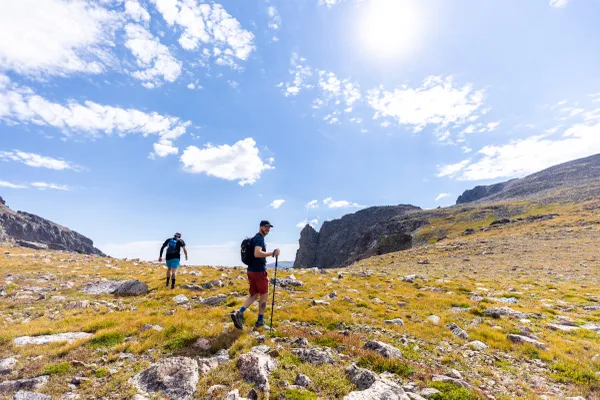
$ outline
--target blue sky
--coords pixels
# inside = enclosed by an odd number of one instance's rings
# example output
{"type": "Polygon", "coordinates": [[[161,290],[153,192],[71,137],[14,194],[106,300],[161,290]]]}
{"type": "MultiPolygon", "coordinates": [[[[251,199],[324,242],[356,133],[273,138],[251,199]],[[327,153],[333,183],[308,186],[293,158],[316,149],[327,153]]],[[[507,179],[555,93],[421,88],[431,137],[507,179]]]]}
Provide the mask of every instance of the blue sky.
{"type": "Polygon", "coordinates": [[[260,220],[267,217],[275,226],[266,243],[282,248],[282,259],[293,260],[301,227],[308,222],[319,228],[323,222],[367,206],[408,203],[427,208],[450,205],[467,188],[529,174],[551,165],[600,152],[600,0],[481,1],[477,0],[268,0],[205,2],[197,0],[24,0],[3,4],[0,19],[0,194],[12,208],[37,213],[92,238],[97,246],[113,256],[156,258],[160,242],[177,230],[188,243],[192,263],[239,265],[237,247],[243,238],[254,233],[260,220]]]}

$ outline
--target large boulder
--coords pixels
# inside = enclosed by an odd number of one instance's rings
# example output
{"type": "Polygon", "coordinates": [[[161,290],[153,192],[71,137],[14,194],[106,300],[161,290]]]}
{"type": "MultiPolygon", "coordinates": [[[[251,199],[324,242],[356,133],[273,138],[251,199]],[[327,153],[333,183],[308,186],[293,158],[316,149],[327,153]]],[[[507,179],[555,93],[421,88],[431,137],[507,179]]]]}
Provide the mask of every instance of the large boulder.
{"type": "Polygon", "coordinates": [[[365,343],[364,348],[370,350],[374,351],[387,358],[394,358],[401,359],[402,357],[400,350],[388,344],[382,342],[376,341],[369,341],[365,343]]]}
{"type": "Polygon", "coordinates": [[[269,356],[259,351],[255,350],[242,355],[238,358],[237,365],[240,374],[243,379],[248,382],[253,383],[261,390],[265,392],[270,392],[269,376],[273,370],[277,367],[277,363],[269,356]]]}
{"type": "Polygon", "coordinates": [[[358,367],[353,364],[345,371],[353,384],[360,390],[352,392],[343,398],[345,400],[410,400],[410,398],[406,393],[403,388],[393,381],[379,377],[379,376],[371,371],[358,367]]]}
{"type": "Polygon", "coordinates": [[[335,362],[331,355],[328,352],[316,349],[295,348],[297,349],[292,349],[292,353],[300,358],[301,361],[311,363],[309,364],[319,365],[328,363],[332,364],[335,362]]]}
{"type": "Polygon", "coordinates": [[[24,390],[28,391],[35,390],[39,390],[47,384],[49,377],[46,375],[28,379],[12,380],[0,382],[0,393],[9,392],[14,392],[24,390]]]}
{"type": "Polygon", "coordinates": [[[148,292],[148,286],[144,283],[137,280],[128,280],[124,281],[102,281],[89,283],[82,288],[80,292],[91,295],[110,294],[124,296],[144,294],[148,292]]]}
{"type": "Polygon", "coordinates": [[[57,342],[66,342],[71,343],[75,341],[89,338],[94,335],[90,333],[82,332],[67,332],[52,335],[30,336],[17,337],[13,341],[14,345],[19,346],[35,344],[36,345],[40,345],[57,342]]]}
{"type": "Polygon", "coordinates": [[[145,393],[156,392],[160,393],[165,396],[180,400],[190,399],[194,396],[199,379],[198,364],[194,359],[186,357],[170,357],[162,360],[132,378],[132,381],[140,391],[145,393]]]}

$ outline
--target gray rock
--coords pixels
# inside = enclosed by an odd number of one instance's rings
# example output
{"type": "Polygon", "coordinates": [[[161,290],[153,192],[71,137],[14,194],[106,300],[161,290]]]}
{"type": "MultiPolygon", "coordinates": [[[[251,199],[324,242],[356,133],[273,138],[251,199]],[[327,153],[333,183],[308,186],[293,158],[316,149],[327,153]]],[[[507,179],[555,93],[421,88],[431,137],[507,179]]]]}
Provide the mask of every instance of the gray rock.
{"type": "Polygon", "coordinates": [[[580,328],[579,327],[567,325],[555,324],[549,324],[546,326],[552,330],[556,331],[560,331],[567,332],[578,330],[580,328]]]}
{"type": "Polygon", "coordinates": [[[226,349],[222,349],[217,352],[214,356],[210,357],[200,357],[196,359],[200,373],[204,375],[208,374],[212,370],[216,368],[221,365],[226,364],[230,360],[228,351],[226,349]]]}
{"type": "Polygon", "coordinates": [[[442,393],[438,390],[433,388],[424,388],[420,393],[422,397],[429,398],[433,396],[442,393]]]}
{"type": "Polygon", "coordinates": [[[307,339],[303,337],[301,337],[296,339],[291,342],[291,345],[295,347],[302,347],[300,348],[308,347],[309,345],[309,343],[307,339]]]}
{"type": "Polygon", "coordinates": [[[158,325],[145,324],[140,330],[140,332],[144,332],[150,330],[154,330],[158,332],[164,331],[162,330],[165,329],[158,325]]]}
{"type": "Polygon", "coordinates": [[[326,301],[322,300],[313,300],[312,303],[314,305],[323,305],[327,306],[331,304],[330,303],[326,301]]]}
{"type": "Polygon", "coordinates": [[[259,389],[265,392],[270,392],[269,376],[276,367],[277,365],[276,361],[266,354],[257,352],[250,352],[240,356],[238,359],[237,364],[238,369],[241,376],[245,381],[256,384],[259,389]]]}
{"type": "Polygon", "coordinates": [[[488,346],[484,343],[480,341],[472,341],[468,343],[465,345],[473,350],[480,351],[486,349],[488,346]]]}
{"type": "Polygon", "coordinates": [[[357,367],[356,364],[353,364],[346,369],[346,373],[353,384],[356,385],[359,390],[364,390],[370,388],[375,382],[379,377],[373,372],[367,369],[357,367]]]}
{"type": "Polygon", "coordinates": [[[17,359],[11,357],[10,358],[0,359],[0,375],[4,375],[9,374],[13,371],[17,363],[17,359]]]}
{"type": "Polygon", "coordinates": [[[272,284],[276,284],[276,286],[283,287],[291,286],[298,287],[304,286],[304,284],[302,281],[289,277],[291,278],[287,278],[283,279],[277,278],[277,280],[274,279],[276,278],[271,278],[270,283],[272,284]]]}
{"type": "Polygon", "coordinates": [[[498,298],[492,297],[488,297],[488,299],[506,304],[518,304],[518,299],[514,297],[504,297],[498,298]]]}
{"type": "Polygon", "coordinates": [[[582,329],[591,330],[595,331],[600,333],[600,325],[596,324],[585,324],[581,326],[582,329]]]}
{"type": "Polygon", "coordinates": [[[190,301],[189,300],[185,295],[181,294],[172,298],[172,299],[175,303],[180,305],[185,304],[186,304],[190,301]]]}
{"type": "Polygon", "coordinates": [[[295,385],[298,386],[305,388],[307,388],[312,385],[312,382],[309,377],[303,374],[298,374],[295,379],[295,385]]]}
{"type": "Polygon", "coordinates": [[[473,388],[472,386],[462,379],[458,379],[454,377],[443,375],[433,375],[432,377],[432,381],[435,382],[448,382],[452,383],[457,386],[463,387],[467,389],[472,390],[473,388]]]}
{"type": "Polygon", "coordinates": [[[225,294],[218,294],[220,295],[213,296],[205,299],[201,301],[201,304],[208,305],[216,305],[225,302],[227,297],[225,294]]]}
{"type": "Polygon", "coordinates": [[[499,308],[490,308],[484,311],[484,315],[489,317],[498,318],[502,316],[509,316],[514,318],[521,319],[527,318],[527,314],[514,310],[508,307],[503,307],[499,308]]]}
{"type": "Polygon", "coordinates": [[[28,379],[12,380],[0,382],[0,393],[7,392],[14,392],[23,390],[27,391],[38,390],[45,386],[47,384],[49,377],[46,375],[28,379]]]}
{"type": "Polygon", "coordinates": [[[451,330],[454,335],[460,338],[464,339],[468,339],[468,333],[462,329],[457,325],[453,323],[448,323],[450,324],[446,324],[446,327],[451,330]]]}
{"type": "Polygon", "coordinates": [[[46,395],[34,392],[24,391],[20,391],[15,393],[13,400],[52,400],[51,396],[46,395]]]}
{"type": "Polygon", "coordinates": [[[514,343],[528,343],[533,345],[543,350],[547,349],[546,348],[546,345],[536,340],[526,336],[513,334],[509,334],[508,337],[509,340],[514,343]]]}
{"type": "Polygon", "coordinates": [[[335,362],[331,355],[327,352],[316,349],[306,349],[300,348],[298,349],[292,349],[292,353],[300,358],[301,361],[311,363],[309,364],[319,365],[327,363],[333,364],[335,362]]]}
{"type": "Polygon", "coordinates": [[[89,301],[85,300],[80,300],[82,301],[73,301],[69,303],[65,306],[65,309],[84,309],[88,307],[89,307],[89,301]]]}
{"type": "Polygon", "coordinates": [[[148,288],[147,284],[134,279],[135,280],[129,280],[122,282],[116,290],[112,292],[113,295],[120,296],[136,296],[148,293],[148,288]]]}
{"type": "Polygon", "coordinates": [[[360,368],[353,364],[345,370],[352,383],[356,385],[359,390],[351,393],[342,399],[346,400],[410,400],[403,388],[393,381],[380,377],[371,371],[360,368]]]}
{"type": "Polygon", "coordinates": [[[238,389],[234,389],[236,390],[233,390],[228,393],[227,394],[225,399],[228,400],[249,400],[249,399],[241,397],[238,389]]]}
{"type": "Polygon", "coordinates": [[[425,400],[425,397],[422,396],[416,393],[406,391],[408,392],[406,393],[411,400],[425,400]]]}
{"type": "Polygon", "coordinates": [[[195,393],[199,378],[198,369],[198,363],[193,359],[186,357],[170,357],[162,360],[132,378],[132,383],[141,391],[145,393],[157,392],[169,397],[177,399],[186,400],[192,398],[195,393]]]}
{"type": "Polygon", "coordinates": [[[365,343],[364,348],[370,350],[374,351],[387,358],[394,358],[401,359],[402,357],[400,350],[388,344],[382,342],[376,341],[369,341],[365,343]]]}
{"type": "Polygon", "coordinates": [[[82,293],[93,295],[110,294],[123,296],[144,294],[148,292],[148,286],[144,283],[137,280],[128,280],[124,281],[109,281],[91,282],[84,286],[81,290],[82,293]]]}
{"type": "Polygon", "coordinates": [[[432,316],[427,317],[427,320],[431,322],[432,324],[437,325],[440,323],[441,319],[440,317],[435,315],[430,315],[432,316]]]}
{"type": "Polygon", "coordinates": [[[56,342],[66,342],[71,343],[78,340],[87,339],[93,336],[91,333],[79,332],[67,332],[65,333],[56,334],[52,335],[30,336],[17,337],[13,341],[14,345],[18,346],[31,345],[31,344],[40,345],[56,342]]]}
{"type": "Polygon", "coordinates": [[[593,305],[589,306],[585,306],[584,309],[586,311],[600,311],[600,305],[593,305]]]}
{"type": "Polygon", "coordinates": [[[392,324],[398,326],[403,326],[404,324],[403,320],[399,318],[394,318],[396,319],[386,320],[385,319],[385,323],[390,324],[392,324]]]}

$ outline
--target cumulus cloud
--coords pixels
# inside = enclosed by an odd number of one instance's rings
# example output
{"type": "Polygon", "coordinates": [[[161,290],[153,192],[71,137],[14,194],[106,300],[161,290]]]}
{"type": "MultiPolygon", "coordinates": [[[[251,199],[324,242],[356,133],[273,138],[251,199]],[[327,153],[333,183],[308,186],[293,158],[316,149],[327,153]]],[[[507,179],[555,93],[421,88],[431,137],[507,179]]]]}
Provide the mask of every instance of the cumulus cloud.
{"type": "Polygon", "coordinates": [[[91,101],[81,103],[71,100],[64,104],[52,102],[38,95],[29,88],[10,83],[0,75],[0,121],[12,124],[31,124],[39,126],[50,126],[61,130],[65,135],[84,134],[95,137],[99,137],[103,134],[108,135],[117,134],[121,136],[129,134],[153,135],[159,137],[158,146],[160,150],[156,155],[163,156],[174,153],[173,149],[167,150],[168,147],[172,147],[173,141],[185,133],[190,123],[182,121],[178,118],[159,114],[155,112],[148,113],[137,110],[102,105],[91,101]]]}
{"type": "Polygon", "coordinates": [[[0,160],[20,162],[28,166],[38,168],[44,168],[56,170],[81,170],[82,167],[62,159],[58,159],[37,154],[15,150],[13,151],[0,151],[0,160]]]}
{"type": "Polygon", "coordinates": [[[276,199],[278,200],[274,200],[270,205],[271,208],[275,209],[279,209],[285,202],[285,200],[281,199],[276,199]]]}
{"type": "Polygon", "coordinates": [[[182,153],[181,160],[185,171],[191,173],[202,173],[219,178],[231,181],[237,181],[242,186],[255,183],[260,177],[263,171],[274,168],[272,164],[274,160],[271,158],[265,162],[260,158],[258,149],[255,140],[251,138],[247,138],[232,145],[226,145],[216,146],[208,145],[203,148],[199,148],[195,146],[190,146],[182,153]]]}
{"type": "Polygon", "coordinates": [[[342,2],[346,0],[317,0],[319,1],[319,5],[328,7],[329,8],[333,7],[333,6],[342,2]]]}
{"type": "Polygon", "coordinates": [[[145,86],[151,88],[161,85],[163,80],[169,82],[175,82],[181,74],[182,67],[182,63],[172,56],[168,48],[165,46],[144,27],[136,24],[128,24],[125,28],[125,45],[132,53],[136,58],[136,64],[141,69],[132,73],[133,77],[144,82],[145,86]]]}
{"type": "Polygon", "coordinates": [[[551,7],[558,8],[562,8],[566,7],[570,0],[550,0],[549,4],[550,4],[551,7]]]}
{"type": "Polygon", "coordinates": [[[317,208],[319,207],[318,200],[312,200],[306,204],[306,208],[312,209],[313,208],[317,208]]]}
{"type": "Polygon", "coordinates": [[[6,188],[17,189],[27,189],[28,187],[29,186],[22,185],[0,180],[0,187],[6,188]]]}
{"type": "Polygon", "coordinates": [[[40,190],[45,190],[47,189],[64,191],[68,191],[71,189],[66,185],[59,185],[51,183],[41,182],[32,182],[31,186],[39,189],[40,190]]]}
{"type": "Polygon", "coordinates": [[[460,162],[443,166],[438,166],[439,171],[438,172],[437,176],[440,177],[449,176],[453,176],[460,172],[461,171],[470,163],[470,159],[467,159],[460,162]]]}
{"type": "Polygon", "coordinates": [[[313,220],[308,220],[306,217],[304,220],[299,222],[296,226],[298,228],[303,228],[307,225],[309,225],[313,227],[315,229],[318,224],[318,218],[312,219],[313,220]]]}
{"type": "Polygon", "coordinates": [[[448,193],[440,193],[436,198],[435,200],[436,202],[441,200],[450,196],[450,194],[448,193]]]}
{"type": "Polygon", "coordinates": [[[415,88],[405,87],[391,91],[386,90],[382,87],[368,91],[368,102],[375,112],[375,118],[382,118],[389,117],[396,121],[399,125],[412,127],[415,132],[421,132],[428,124],[443,128],[451,124],[458,126],[466,123],[483,104],[483,90],[474,90],[470,83],[458,88],[451,77],[434,76],[426,79],[421,87],[415,88]]]}
{"type": "Polygon", "coordinates": [[[267,9],[267,13],[269,17],[269,22],[268,24],[269,28],[276,30],[280,29],[281,23],[281,19],[279,14],[277,10],[274,6],[269,6],[267,9]]]}
{"type": "Polygon", "coordinates": [[[327,207],[332,208],[357,208],[361,207],[359,204],[343,200],[334,201],[331,197],[327,197],[329,198],[324,199],[323,202],[327,207]]]}
{"type": "Polygon", "coordinates": [[[306,60],[294,52],[290,58],[290,64],[291,68],[289,71],[293,78],[292,82],[280,83],[278,86],[282,88],[282,92],[286,97],[298,95],[302,90],[309,89],[315,86],[305,81],[309,80],[313,74],[312,68],[304,64],[306,60]]]}
{"type": "Polygon", "coordinates": [[[211,4],[201,3],[196,0],[152,0],[169,26],[176,27],[182,32],[178,42],[184,50],[199,51],[206,57],[214,57],[216,64],[237,67],[237,61],[246,61],[254,50],[254,36],[250,31],[244,30],[238,20],[230,15],[220,4],[215,3],[211,4]]]}
{"type": "Polygon", "coordinates": [[[137,0],[127,0],[125,3],[125,10],[129,17],[138,22],[146,23],[150,21],[150,16],[147,10],[142,6],[140,4],[137,0]]]}
{"type": "Polygon", "coordinates": [[[65,1],[61,0],[20,0],[3,2],[0,14],[0,70],[12,70],[21,74],[36,76],[45,75],[58,75],[63,76],[79,73],[100,74],[115,61],[112,53],[115,31],[120,28],[122,16],[117,12],[105,9],[90,1],[80,0],[65,1]]]}

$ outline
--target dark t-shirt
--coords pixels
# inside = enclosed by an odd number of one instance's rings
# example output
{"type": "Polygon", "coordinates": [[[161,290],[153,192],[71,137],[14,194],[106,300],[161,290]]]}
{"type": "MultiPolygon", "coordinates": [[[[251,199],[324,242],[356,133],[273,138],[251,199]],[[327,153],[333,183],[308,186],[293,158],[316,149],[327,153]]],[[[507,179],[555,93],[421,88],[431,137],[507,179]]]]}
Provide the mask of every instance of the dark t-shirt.
{"type": "MultiPolygon", "coordinates": [[[[262,272],[266,271],[266,258],[258,258],[254,257],[252,262],[248,267],[248,271],[253,272],[262,272]]],[[[258,232],[252,240],[252,246],[253,252],[256,247],[261,247],[262,251],[266,253],[266,246],[264,237],[258,232]]]]}
{"type": "Polygon", "coordinates": [[[185,242],[181,239],[177,239],[175,246],[169,246],[169,242],[175,238],[170,238],[166,240],[161,248],[160,254],[160,258],[162,258],[163,251],[166,246],[167,250],[166,255],[166,260],[177,259],[181,258],[180,257],[180,252],[182,247],[185,247],[185,242]]]}

